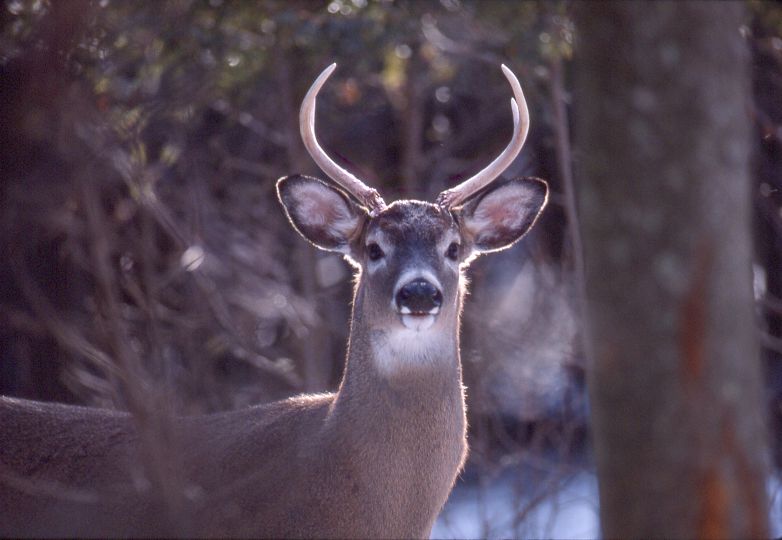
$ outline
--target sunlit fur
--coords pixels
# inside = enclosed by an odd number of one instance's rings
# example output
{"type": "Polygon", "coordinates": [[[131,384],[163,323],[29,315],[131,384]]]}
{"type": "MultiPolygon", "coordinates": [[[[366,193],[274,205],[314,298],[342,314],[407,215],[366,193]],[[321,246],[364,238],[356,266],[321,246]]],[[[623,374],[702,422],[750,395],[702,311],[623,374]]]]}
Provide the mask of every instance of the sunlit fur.
{"type": "Polygon", "coordinates": [[[466,287],[463,271],[475,251],[491,251],[509,246],[529,228],[545,202],[545,183],[526,179],[490,188],[502,190],[489,200],[493,208],[472,219],[481,202],[480,194],[453,211],[418,201],[401,201],[372,216],[345,194],[317,179],[295,176],[278,182],[279,197],[294,227],[312,243],[324,249],[345,253],[358,267],[344,375],[337,393],[298,396],[277,402],[214,415],[172,418],[162,441],[158,431],[139,431],[150,419],[113,411],[0,399],[0,536],[138,537],[165,536],[365,538],[427,538],[463,464],[467,450],[465,404],[459,355],[459,316],[466,287]],[[428,328],[408,328],[392,300],[402,276],[414,269],[434,275],[442,294],[441,308],[428,328]],[[169,473],[182,480],[182,491],[155,490],[155,469],[149,469],[149,450],[163,443],[176,459],[157,471],[168,488],[169,473]],[[374,232],[387,248],[386,261],[369,268],[366,241],[374,232]],[[456,237],[462,246],[458,262],[447,259],[448,243],[456,237]],[[523,213],[521,220],[497,219],[512,211],[523,213]]]}
{"type": "Polygon", "coordinates": [[[423,201],[396,201],[376,217],[368,221],[363,232],[351,245],[350,256],[361,269],[361,276],[356,287],[354,304],[362,304],[361,320],[377,338],[373,345],[373,359],[386,374],[396,368],[413,369],[444,356],[445,350],[441,350],[458,330],[459,266],[446,258],[443,239],[459,239],[458,226],[452,215],[438,206],[423,201]],[[394,300],[399,289],[407,283],[418,278],[425,278],[441,291],[443,303],[437,314],[424,317],[414,317],[398,310],[394,300]],[[376,242],[386,254],[381,261],[371,261],[367,254],[367,244],[376,242]]]}

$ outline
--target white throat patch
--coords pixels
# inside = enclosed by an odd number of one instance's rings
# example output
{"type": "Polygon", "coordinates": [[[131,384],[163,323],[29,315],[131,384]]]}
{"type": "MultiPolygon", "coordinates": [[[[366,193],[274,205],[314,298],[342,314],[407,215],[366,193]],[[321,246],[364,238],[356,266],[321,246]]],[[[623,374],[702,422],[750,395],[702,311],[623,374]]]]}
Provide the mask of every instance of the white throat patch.
{"type": "Polygon", "coordinates": [[[415,319],[432,319],[428,323],[422,320],[419,324],[419,328],[411,327],[403,327],[390,330],[373,332],[372,351],[375,364],[380,372],[385,375],[390,375],[423,367],[429,367],[449,361],[449,356],[454,354],[449,345],[449,332],[442,328],[431,328],[434,321],[434,315],[425,317],[415,317],[415,319]]]}

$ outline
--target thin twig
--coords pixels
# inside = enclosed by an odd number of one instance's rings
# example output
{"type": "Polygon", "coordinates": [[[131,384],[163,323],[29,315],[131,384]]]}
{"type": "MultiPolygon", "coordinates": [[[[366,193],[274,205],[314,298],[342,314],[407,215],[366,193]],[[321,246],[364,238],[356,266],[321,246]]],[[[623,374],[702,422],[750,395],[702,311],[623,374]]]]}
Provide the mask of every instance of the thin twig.
{"type": "MultiPolygon", "coordinates": [[[[563,85],[563,69],[561,56],[557,54],[551,59],[551,95],[554,111],[554,129],[556,136],[556,150],[558,163],[563,184],[564,206],[572,249],[572,257],[578,312],[582,316],[582,321],[586,321],[586,300],[585,267],[583,256],[583,245],[579,228],[579,224],[572,167],[572,153],[570,145],[570,137],[563,85]]],[[[583,340],[588,340],[587,332],[582,332],[583,340]]],[[[585,350],[589,350],[588,343],[584,343],[585,350]]]]}

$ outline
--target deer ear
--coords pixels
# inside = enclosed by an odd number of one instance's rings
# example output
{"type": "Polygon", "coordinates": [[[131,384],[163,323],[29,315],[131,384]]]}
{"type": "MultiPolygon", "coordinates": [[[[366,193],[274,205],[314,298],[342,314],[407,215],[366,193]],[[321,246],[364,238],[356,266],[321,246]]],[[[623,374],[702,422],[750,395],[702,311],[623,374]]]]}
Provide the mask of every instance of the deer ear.
{"type": "Polygon", "coordinates": [[[511,246],[531,228],[547,201],[548,187],[546,182],[537,178],[528,177],[509,181],[497,181],[467,201],[462,207],[455,210],[463,229],[463,233],[471,242],[476,252],[488,252],[500,250],[511,246]]]}
{"type": "Polygon", "coordinates": [[[276,185],[278,197],[294,229],[310,242],[321,249],[348,253],[351,239],[355,237],[367,216],[366,210],[352,200],[342,191],[318,179],[300,175],[293,175],[279,179],[276,185]]]}

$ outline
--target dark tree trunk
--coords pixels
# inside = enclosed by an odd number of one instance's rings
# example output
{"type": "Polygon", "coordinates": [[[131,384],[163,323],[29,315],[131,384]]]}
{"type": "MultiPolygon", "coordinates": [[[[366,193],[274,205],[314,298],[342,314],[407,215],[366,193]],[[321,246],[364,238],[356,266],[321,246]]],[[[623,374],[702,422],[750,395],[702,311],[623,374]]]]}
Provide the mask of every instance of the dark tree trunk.
{"type": "MultiPolygon", "coordinates": [[[[64,101],[75,82],[66,60],[82,38],[91,16],[92,6],[88,0],[54,3],[37,25],[30,27],[36,38],[36,44],[0,62],[0,251],[2,258],[0,269],[0,394],[10,393],[35,399],[71,401],[75,398],[61,382],[61,370],[67,359],[54,340],[41,331],[40,322],[29,315],[35,308],[23,292],[19,279],[29,279],[38,283],[41,290],[57,308],[82,299],[80,289],[67,279],[68,274],[63,263],[61,237],[46,236],[41,229],[42,217],[54,212],[73,178],[72,164],[58,151],[64,101]],[[29,201],[38,200],[31,193],[50,192],[49,207],[37,208],[29,201]]],[[[13,11],[4,3],[0,10],[0,28],[5,30],[15,23],[13,11]]]]}
{"type": "Polygon", "coordinates": [[[731,538],[764,537],[767,533],[767,507],[764,489],[767,449],[761,401],[760,367],[752,308],[749,182],[748,63],[739,28],[743,20],[741,3],[578,3],[576,21],[579,34],[576,92],[577,107],[576,150],[581,170],[578,198],[585,254],[585,281],[591,354],[590,387],[603,533],[606,537],[731,538]]]}

